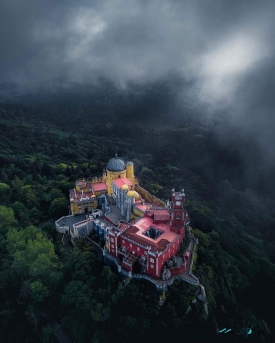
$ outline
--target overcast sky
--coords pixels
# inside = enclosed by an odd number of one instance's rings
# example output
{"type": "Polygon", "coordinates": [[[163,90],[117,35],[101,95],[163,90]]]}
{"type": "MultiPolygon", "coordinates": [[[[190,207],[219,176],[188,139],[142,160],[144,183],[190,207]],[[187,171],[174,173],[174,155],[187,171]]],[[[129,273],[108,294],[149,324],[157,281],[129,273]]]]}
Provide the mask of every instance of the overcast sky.
{"type": "Polygon", "coordinates": [[[270,123],[274,130],[274,111],[275,107],[274,92],[275,62],[274,58],[275,8],[275,1],[255,0],[148,0],[102,0],[98,1],[86,0],[49,0],[45,1],[33,0],[1,0],[0,5],[0,82],[11,81],[27,83],[33,80],[42,81],[60,77],[73,81],[94,81],[100,74],[111,79],[120,87],[126,87],[129,81],[141,84],[154,81],[174,72],[197,85],[190,91],[200,103],[207,102],[212,105],[222,106],[229,109],[234,120],[247,119],[251,117],[264,118],[264,122],[259,121],[259,130],[268,132],[271,136],[270,123]]]}

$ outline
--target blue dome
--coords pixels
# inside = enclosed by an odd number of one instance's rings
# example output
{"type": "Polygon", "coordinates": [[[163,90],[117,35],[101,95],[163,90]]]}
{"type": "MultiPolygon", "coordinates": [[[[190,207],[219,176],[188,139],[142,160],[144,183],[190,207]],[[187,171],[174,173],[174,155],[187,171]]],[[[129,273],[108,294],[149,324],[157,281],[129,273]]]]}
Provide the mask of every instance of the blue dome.
{"type": "Polygon", "coordinates": [[[121,159],[122,158],[116,157],[110,160],[107,166],[107,170],[113,172],[117,172],[124,171],[126,169],[125,162],[121,159]]]}

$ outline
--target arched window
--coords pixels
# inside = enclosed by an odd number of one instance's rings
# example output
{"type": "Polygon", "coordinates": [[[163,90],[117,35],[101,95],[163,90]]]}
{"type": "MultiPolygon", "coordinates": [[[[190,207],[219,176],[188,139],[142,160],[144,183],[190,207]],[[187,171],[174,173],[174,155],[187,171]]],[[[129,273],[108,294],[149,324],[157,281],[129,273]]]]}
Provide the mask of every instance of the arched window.
{"type": "Polygon", "coordinates": [[[176,219],[179,220],[180,218],[180,214],[176,214],[176,219]]]}

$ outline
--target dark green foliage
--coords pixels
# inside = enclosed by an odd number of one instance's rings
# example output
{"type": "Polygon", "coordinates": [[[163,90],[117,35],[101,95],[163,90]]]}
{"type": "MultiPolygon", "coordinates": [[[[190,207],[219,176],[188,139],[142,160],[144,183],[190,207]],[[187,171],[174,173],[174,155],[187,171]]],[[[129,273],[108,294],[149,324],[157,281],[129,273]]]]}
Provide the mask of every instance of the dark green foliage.
{"type": "Polygon", "coordinates": [[[56,198],[51,202],[49,210],[49,215],[52,217],[57,218],[62,216],[63,215],[67,215],[68,211],[68,204],[69,206],[68,200],[64,197],[63,196],[60,198],[56,198]]]}
{"type": "MultiPolygon", "coordinates": [[[[56,112],[45,122],[46,115],[41,110],[38,122],[36,110],[30,108],[21,111],[28,111],[29,122],[22,122],[18,111],[13,107],[11,119],[1,119],[0,138],[0,249],[1,265],[0,269],[1,339],[6,343],[23,342],[56,342],[61,327],[74,342],[160,342],[197,342],[216,341],[215,322],[219,325],[232,326],[237,332],[238,325],[255,325],[255,330],[262,330],[267,333],[272,329],[273,315],[267,308],[274,302],[275,248],[275,210],[274,192],[268,192],[273,179],[261,170],[254,174],[248,169],[243,177],[244,163],[241,155],[247,152],[247,159],[254,160],[258,152],[248,153],[252,145],[244,141],[242,152],[233,142],[230,149],[226,149],[216,141],[207,127],[181,121],[178,125],[160,128],[154,120],[153,126],[141,127],[123,126],[128,119],[125,107],[119,120],[111,127],[103,125],[94,113],[88,113],[93,119],[87,125],[79,126],[82,115],[76,118],[72,115],[64,124],[68,132],[58,131],[54,125],[63,125],[63,115],[56,112]],[[202,317],[202,301],[193,302],[195,287],[176,281],[166,292],[164,304],[159,306],[160,294],[149,281],[132,280],[125,287],[115,270],[98,262],[94,249],[88,241],[78,241],[72,251],[69,238],[65,247],[61,241],[61,236],[54,229],[53,220],[68,213],[68,191],[77,179],[101,174],[108,161],[116,152],[126,159],[132,159],[135,164],[135,171],[141,185],[163,200],[170,198],[171,187],[185,187],[187,208],[191,220],[192,234],[200,240],[195,255],[193,273],[198,276],[205,288],[208,300],[209,316],[206,322],[202,317]],[[228,321],[224,324],[220,311],[222,305],[227,309],[228,321]],[[50,325],[51,319],[47,307],[55,318],[56,326],[50,325]],[[193,311],[185,315],[190,303],[193,311]],[[74,128],[77,122],[79,131],[74,128]]],[[[187,245],[188,241],[182,243],[182,252],[187,245]]],[[[266,342],[272,342],[271,335],[266,337],[266,342]]]]}

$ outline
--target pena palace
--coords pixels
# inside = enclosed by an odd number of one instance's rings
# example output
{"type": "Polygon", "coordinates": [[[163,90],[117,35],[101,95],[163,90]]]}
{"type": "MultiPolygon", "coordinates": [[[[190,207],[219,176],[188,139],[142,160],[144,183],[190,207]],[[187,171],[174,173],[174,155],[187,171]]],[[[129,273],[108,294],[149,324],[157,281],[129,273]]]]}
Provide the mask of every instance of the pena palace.
{"type": "Polygon", "coordinates": [[[119,272],[129,277],[142,278],[148,279],[161,289],[172,283],[177,278],[195,285],[199,285],[199,280],[192,274],[193,252],[197,241],[192,235],[190,231],[188,214],[185,208],[185,194],[183,188],[178,191],[172,190],[170,201],[165,202],[157,198],[140,186],[134,174],[134,162],[125,162],[122,158],[114,157],[109,162],[101,177],[96,177],[89,180],[78,180],[75,184],[75,188],[70,190],[69,196],[70,200],[69,210],[70,214],[59,219],[55,223],[57,231],[64,234],[70,234],[73,243],[76,238],[89,239],[106,264],[115,265],[119,272]]]}

